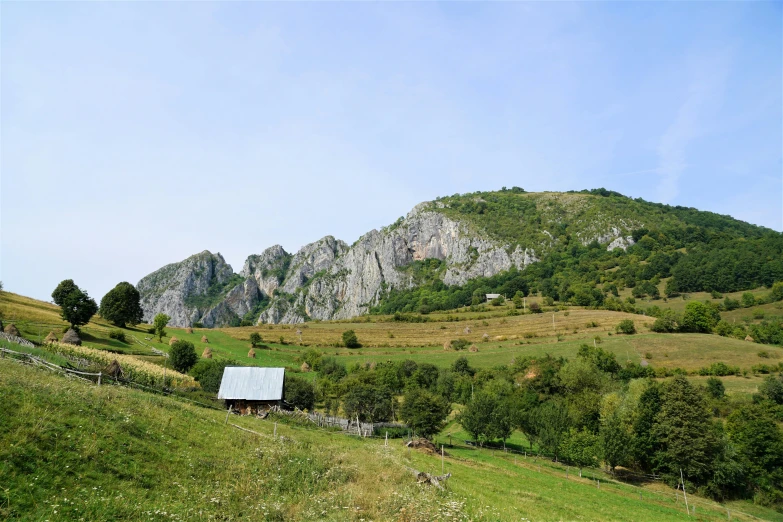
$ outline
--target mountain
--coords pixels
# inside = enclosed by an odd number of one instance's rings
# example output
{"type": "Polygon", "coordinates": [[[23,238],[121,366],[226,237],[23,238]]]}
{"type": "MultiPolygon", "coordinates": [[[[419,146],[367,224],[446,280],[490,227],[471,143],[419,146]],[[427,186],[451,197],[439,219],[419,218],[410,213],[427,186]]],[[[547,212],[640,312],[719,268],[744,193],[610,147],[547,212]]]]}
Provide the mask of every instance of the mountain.
{"type": "MultiPolygon", "coordinates": [[[[472,293],[495,288],[503,282],[492,278],[516,278],[513,287],[525,292],[532,287],[559,300],[573,300],[580,289],[611,281],[626,287],[672,275],[680,263],[692,263],[716,245],[751,252],[753,272],[740,282],[750,287],[783,277],[781,261],[763,259],[782,255],[781,234],[714,213],[635,200],[604,189],[565,193],[528,193],[516,187],[509,190],[456,195],[422,203],[391,225],[365,234],[352,245],[328,236],[305,246],[293,255],[276,245],[247,258],[240,273],[236,275],[221,255],[206,251],[152,273],[138,283],[146,321],[161,311],[170,315],[172,326],[186,326],[198,321],[207,327],[239,324],[242,320],[254,323],[297,323],[313,319],[345,319],[375,310],[385,312],[427,310],[471,303],[471,294],[454,290],[473,285],[472,293]],[[655,262],[654,274],[647,266],[655,262]]],[[[694,291],[693,286],[709,285],[718,290],[732,282],[708,282],[712,274],[701,274],[695,283],[681,276],[671,288],[683,281],[682,291],[694,291]]],[[[598,301],[578,304],[601,305],[604,299],[598,301]]],[[[722,263],[717,272],[733,264],[722,263]]]]}

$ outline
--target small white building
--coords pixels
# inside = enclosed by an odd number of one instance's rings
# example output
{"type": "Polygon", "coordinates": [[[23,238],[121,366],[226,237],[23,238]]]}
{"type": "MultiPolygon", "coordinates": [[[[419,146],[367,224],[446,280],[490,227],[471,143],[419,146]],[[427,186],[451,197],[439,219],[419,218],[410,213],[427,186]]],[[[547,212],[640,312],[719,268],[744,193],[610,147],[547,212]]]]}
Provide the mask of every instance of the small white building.
{"type": "Polygon", "coordinates": [[[496,298],[501,297],[501,294],[495,294],[490,293],[486,294],[486,300],[487,302],[496,298]]]}

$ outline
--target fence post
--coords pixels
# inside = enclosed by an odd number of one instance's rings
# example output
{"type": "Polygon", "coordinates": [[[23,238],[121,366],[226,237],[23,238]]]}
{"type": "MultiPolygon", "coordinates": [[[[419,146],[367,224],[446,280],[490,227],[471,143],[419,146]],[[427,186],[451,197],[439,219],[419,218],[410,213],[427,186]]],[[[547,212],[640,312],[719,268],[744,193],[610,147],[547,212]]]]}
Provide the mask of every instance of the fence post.
{"type": "Polygon", "coordinates": [[[102,372],[99,372],[98,377],[98,385],[100,386],[101,384],[102,372]]]}

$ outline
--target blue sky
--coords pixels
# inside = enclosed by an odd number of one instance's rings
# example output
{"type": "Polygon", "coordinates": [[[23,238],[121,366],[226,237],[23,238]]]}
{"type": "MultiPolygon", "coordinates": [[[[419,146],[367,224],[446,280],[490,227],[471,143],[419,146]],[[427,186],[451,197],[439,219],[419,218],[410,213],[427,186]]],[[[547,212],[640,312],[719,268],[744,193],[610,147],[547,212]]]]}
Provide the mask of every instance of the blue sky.
{"type": "Polygon", "coordinates": [[[137,282],[146,273],[205,249],[222,253],[237,272],[247,256],[279,242],[290,252],[329,233],[350,243],[370,229],[388,225],[418,202],[445,195],[517,185],[531,191],[605,187],[634,197],[714,211],[783,231],[783,39],[783,2],[386,3],[206,3],[193,2],[3,3],[0,13],[0,176],[1,201],[0,278],[7,290],[47,300],[58,281],[70,277],[97,299],[119,281],[137,282]]]}

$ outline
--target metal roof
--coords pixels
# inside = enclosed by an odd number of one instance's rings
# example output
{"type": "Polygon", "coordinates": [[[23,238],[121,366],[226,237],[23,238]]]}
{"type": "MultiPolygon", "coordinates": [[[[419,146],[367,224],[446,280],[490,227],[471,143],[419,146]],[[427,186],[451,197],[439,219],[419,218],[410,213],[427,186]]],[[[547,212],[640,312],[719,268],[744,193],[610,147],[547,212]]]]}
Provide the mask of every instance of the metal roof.
{"type": "Polygon", "coordinates": [[[282,399],[285,368],[237,367],[225,367],[218,395],[218,399],[237,399],[270,401],[282,399]]]}

